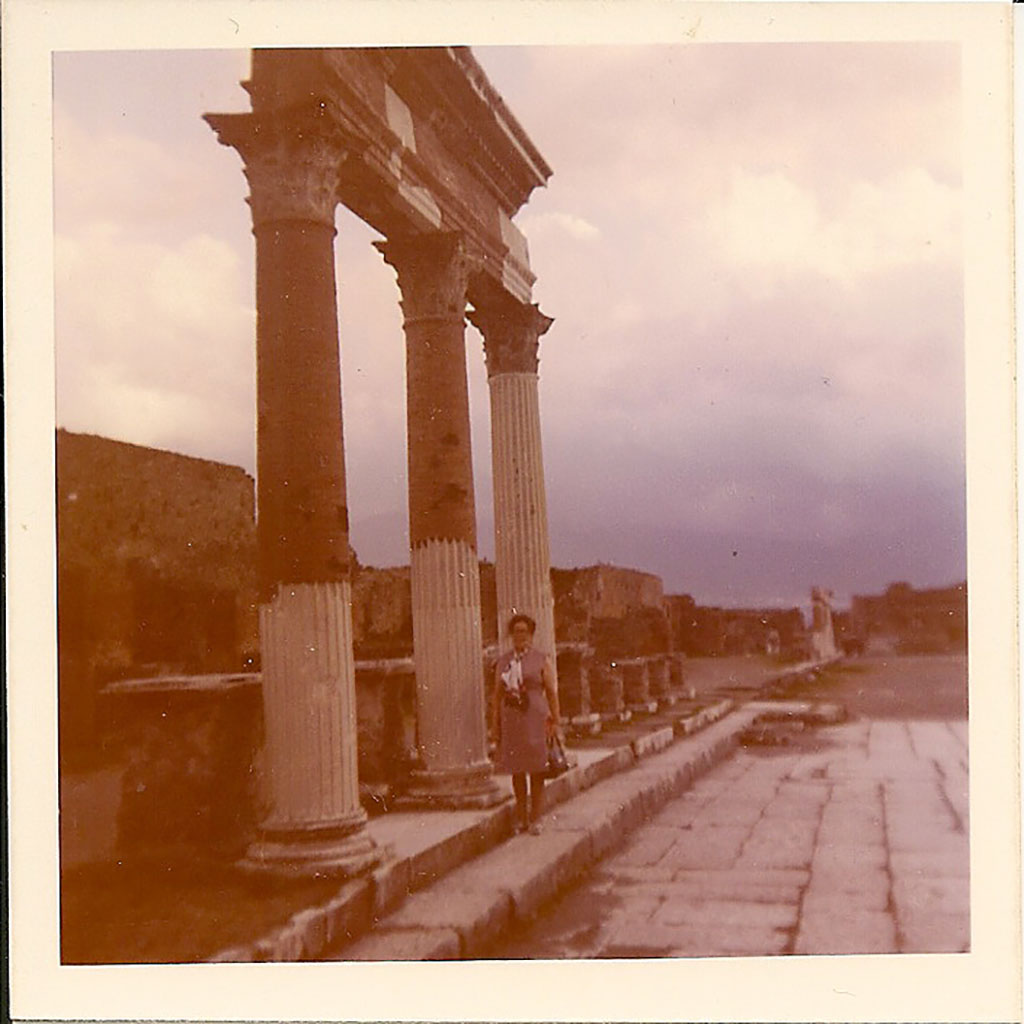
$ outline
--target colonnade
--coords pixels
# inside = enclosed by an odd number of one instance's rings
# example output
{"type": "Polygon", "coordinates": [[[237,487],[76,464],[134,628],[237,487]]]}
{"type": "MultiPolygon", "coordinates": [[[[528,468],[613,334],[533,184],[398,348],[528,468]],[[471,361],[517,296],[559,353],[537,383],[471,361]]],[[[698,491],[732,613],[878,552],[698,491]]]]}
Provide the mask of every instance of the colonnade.
{"type": "MultiPolygon", "coordinates": [[[[359,873],[380,860],[359,802],[349,546],[334,257],[335,211],[348,155],[314,119],[280,127],[235,116],[210,115],[221,141],[241,153],[248,182],[256,251],[258,412],[257,485],[261,648],[270,814],[248,856],[249,864],[291,871],[359,873]]],[[[408,490],[419,756],[408,797],[429,806],[478,808],[504,800],[488,759],[482,679],[481,605],[465,352],[465,324],[470,281],[478,262],[461,231],[394,231],[376,246],[397,275],[404,325],[407,365],[408,490]]],[[[538,646],[554,654],[553,610],[538,396],[537,343],[552,321],[531,304],[495,289],[482,289],[487,299],[474,298],[471,319],[484,336],[491,404],[499,625],[517,610],[538,621],[538,646]]]]}

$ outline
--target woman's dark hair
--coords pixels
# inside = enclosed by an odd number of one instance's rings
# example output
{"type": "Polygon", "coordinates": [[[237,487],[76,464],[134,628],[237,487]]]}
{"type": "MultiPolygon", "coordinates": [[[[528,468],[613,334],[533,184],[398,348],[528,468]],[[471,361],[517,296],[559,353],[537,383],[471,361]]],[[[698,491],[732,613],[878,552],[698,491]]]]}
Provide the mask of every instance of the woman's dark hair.
{"type": "Polygon", "coordinates": [[[535,633],[536,629],[536,623],[534,619],[528,615],[520,613],[512,616],[508,622],[507,631],[511,635],[516,624],[521,622],[526,624],[531,634],[535,633]]]}

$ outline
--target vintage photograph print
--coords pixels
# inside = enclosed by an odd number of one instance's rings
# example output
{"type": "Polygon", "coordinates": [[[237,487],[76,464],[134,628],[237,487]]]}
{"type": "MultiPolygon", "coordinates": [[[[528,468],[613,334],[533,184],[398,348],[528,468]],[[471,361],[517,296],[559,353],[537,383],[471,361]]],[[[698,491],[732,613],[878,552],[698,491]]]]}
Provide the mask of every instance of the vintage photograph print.
{"type": "Polygon", "coordinates": [[[57,346],[57,486],[61,792],[61,952],[65,964],[224,960],[682,957],[969,951],[966,521],[960,50],[955,42],[513,47],[450,47],[67,53],[54,56],[57,346]]]}
{"type": "MultiPolygon", "coordinates": [[[[1011,997],[1013,807],[1012,525],[1009,243],[994,70],[960,18],[950,30],[891,11],[889,36],[803,11],[762,24],[749,10],[699,14],[669,31],[566,33],[373,35],[353,10],[347,35],[215,30],[205,48],[177,30],[142,42],[43,46],[49,128],[24,134],[46,157],[43,315],[53,342],[38,380],[54,399],[10,443],[9,467],[27,466],[27,438],[43,446],[34,509],[27,542],[49,544],[53,663],[12,673],[14,910],[21,1003],[45,1015],[235,1019],[515,1019],[546,977],[548,1019],[800,1018],[799,997],[815,1019],[897,1019],[911,1000],[952,1012],[969,998],[993,1020],[1011,997]],[[30,717],[51,737],[30,750],[30,717]]],[[[22,605],[13,601],[12,648],[26,649],[22,605]]],[[[981,18],[993,39],[1005,37],[992,10],[981,18]]]]}

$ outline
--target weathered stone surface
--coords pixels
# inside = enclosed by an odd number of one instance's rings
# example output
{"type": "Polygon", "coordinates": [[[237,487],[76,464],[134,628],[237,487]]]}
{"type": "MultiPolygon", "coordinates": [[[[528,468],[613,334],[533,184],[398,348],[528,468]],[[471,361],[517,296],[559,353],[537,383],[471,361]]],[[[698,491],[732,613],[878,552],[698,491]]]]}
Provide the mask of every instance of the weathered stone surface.
{"type": "Polygon", "coordinates": [[[795,904],[746,901],[705,900],[685,898],[673,895],[666,899],[654,914],[652,920],[667,924],[708,925],[723,929],[753,927],[758,928],[781,929],[791,928],[797,924],[797,908],[795,904]]]}
{"type": "Polygon", "coordinates": [[[804,895],[804,902],[831,901],[847,902],[865,909],[884,910],[888,904],[891,886],[888,874],[884,869],[867,867],[828,871],[818,866],[804,895]]]}
{"type": "Polygon", "coordinates": [[[697,813],[693,819],[694,827],[729,825],[744,825],[753,826],[762,819],[765,801],[747,797],[739,798],[728,795],[723,795],[710,802],[697,813]]]}
{"type": "Polygon", "coordinates": [[[816,883],[804,893],[800,911],[812,918],[821,917],[833,917],[840,919],[846,916],[866,911],[875,912],[886,912],[889,904],[889,886],[851,885],[844,889],[838,889],[822,884],[816,883]]]}
{"type": "Polygon", "coordinates": [[[675,738],[672,726],[668,726],[648,733],[635,739],[631,745],[637,758],[645,757],[664,749],[671,745],[675,738]]]}
{"type": "Polygon", "coordinates": [[[427,930],[438,927],[449,928],[457,932],[460,938],[460,954],[464,957],[478,955],[507,929],[512,917],[512,905],[509,893],[502,891],[467,891],[460,885],[457,877],[449,877],[430,890],[413,896],[397,911],[388,918],[387,929],[418,929],[427,930]]]}
{"type": "Polygon", "coordinates": [[[529,917],[556,894],[560,887],[590,863],[590,841],[586,834],[548,829],[538,836],[526,835],[515,838],[483,858],[467,864],[451,877],[450,883],[467,892],[505,892],[512,898],[516,918],[529,917]]]}
{"type": "Polygon", "coordinates": [[[316,949],[311,942],[306,946],[307,957],[318,957],[326,947],[345,941],[350,941],[367,931],[373,923],[373,886],[368,880],[360,879],[346,883],[339,892],[322,910],[324,925],[321,945],[316,949]]]}
{"type": "Polygon", "coordinates": [[[797,869],[748,869],[737,868],[729,870],[709,870],[697,869],[676,871],[671,886],[671,891],[681,896],[738,902],[777,903],[795,906],[799,903],[801,894],[809,879],[809,872],[797,869]]]}
{"type": "Polygon", "coordinates": [[[342,954],[331,959],[358,961],[415,961],[459,959],[461,954],[460,937],[454,930],[445,928],[393,930],[386,929],[374,932],[345,948],[342,954]]]}
{"type": "Polygon", "coordinates": [[[730,867],[736,863],[741,849],[749,833],[748,828],[724,827],[709,827],[698,832],[679,837],[659,863],[663,866],[677,869],[718,868],[730,867]]]}
{"type": "Polygon", "coordinates": [[[372,916],[375,923],[381,919],[402,903],[412,890],[412,880],[411,863],[409,859],[393,857],[375,870],[370,877],[372,888],[372,916]]]}
{"type": "Polygon", "coordinates": [[[865,911],[842,914],[826,910],[820,913],[802,915],[794,944],[794,953],[815,955],[892,953],[897,951],[895,925],[890,915],[883,912],[865,911]]]}
{"type": "Polygon", "coordinates": [[[965,846],[962,852],[947,849],[913,852],[904,852],[896,851],[891,854],[891,868],[894,878],[967,878],[969,870],[969,861],[968,852],[965,846]]]}
{"type": "Polygon", "coordinates": [[[969,952],[971,947],[969,917],[967,913],[919,912],[899,917],[900,951],[907,953],[950,953],[969,952]]]}
{"type": "Polygon", "coordinates": [[[967,878],[904,878],[896,878],[892,886],[892,895],[899,920],[917,915],[948,914],[967,915],[970,903],[970,886],[967,878]]]}

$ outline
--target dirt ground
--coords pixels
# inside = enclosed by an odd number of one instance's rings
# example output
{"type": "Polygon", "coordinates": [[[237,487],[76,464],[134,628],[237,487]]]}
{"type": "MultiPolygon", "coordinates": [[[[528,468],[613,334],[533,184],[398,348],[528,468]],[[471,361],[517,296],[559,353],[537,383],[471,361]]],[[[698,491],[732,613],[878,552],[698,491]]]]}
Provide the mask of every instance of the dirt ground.
{"type": "MultiPolygon", "coordinates": [[[[968,718],[967,654],[939,654],[935,655],[877,656],[849,659],[822,672],[814,682],[791,685],[779,692],[780,696],[836,701],[846,706],[849,717],[879,720],[955,720],[968,718]]],[[[1013,681],[1007,680],[1007,699],[1012,699],[1013,681]]]]}

